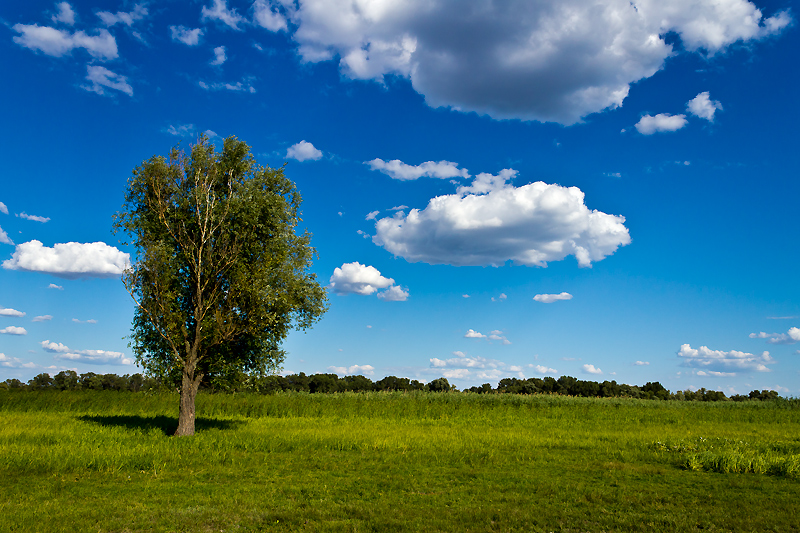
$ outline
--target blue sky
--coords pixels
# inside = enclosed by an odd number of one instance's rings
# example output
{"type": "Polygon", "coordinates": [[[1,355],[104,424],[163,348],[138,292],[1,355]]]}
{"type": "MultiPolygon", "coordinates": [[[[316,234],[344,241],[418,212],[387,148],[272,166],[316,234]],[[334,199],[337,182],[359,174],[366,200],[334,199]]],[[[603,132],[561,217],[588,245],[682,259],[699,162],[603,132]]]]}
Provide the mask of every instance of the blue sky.
{"type": "Polygon", "coordinates": [[[330,292],[330,310],[313,329],[289,336],[284,372],[364,374],[375,380],[390,374],[428,381],[443,375],[461,388],[509,377],[571,376],[636,384],[658,380],[672,391],[703,387],[733,394],[768,388],[792,397],[800,393],[800,303],[797,201],[798,193],[797,9],[790,2],[609,0],[523,2],[384,0],[213,0],[147,3],[101,1],[89,2],[12,2],[0,6],[3,120],[0,124],[0,380],[61,371],[131,373],[138,371],[126,342],[134,307],[118,277],[133,253],[111,233],[112,215],[120,208],[131,169],[178,144],[187,148],[203,131],[216,142],[232,134],[248,143],[261,164],[285,168],[303,195],[303,221],[319,254],[313,270],[330,292]]]}

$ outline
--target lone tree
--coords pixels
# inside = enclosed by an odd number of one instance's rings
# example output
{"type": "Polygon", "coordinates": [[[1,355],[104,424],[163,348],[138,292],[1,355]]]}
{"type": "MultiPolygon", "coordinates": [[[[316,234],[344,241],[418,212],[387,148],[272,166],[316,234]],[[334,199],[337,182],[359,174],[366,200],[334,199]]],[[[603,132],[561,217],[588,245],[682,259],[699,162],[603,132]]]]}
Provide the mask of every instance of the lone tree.
{"type": "Polygon", "coordinates": [[[137,259],[121,278],[136,304],[130,343],[139,363],[153,374],[180,381],[180,412],[176,437],[195,434],[195,397],[203,379],[223,378],[239,372],[265,372],[276,369],[285,356],[279,346],[293,326],[306,330],[327,310],[327,294],[309,271],[315,252],[308,232],[296,234],[301,196],[282,170],[257,165],[247,145],[233,137],[226,138],[221,153],[202,135],[188,155],[174,147],[167,158],[155,155],[132,172],[122,210],[115,215],[114,230],[128,235],[136,247],[137,259]]]}

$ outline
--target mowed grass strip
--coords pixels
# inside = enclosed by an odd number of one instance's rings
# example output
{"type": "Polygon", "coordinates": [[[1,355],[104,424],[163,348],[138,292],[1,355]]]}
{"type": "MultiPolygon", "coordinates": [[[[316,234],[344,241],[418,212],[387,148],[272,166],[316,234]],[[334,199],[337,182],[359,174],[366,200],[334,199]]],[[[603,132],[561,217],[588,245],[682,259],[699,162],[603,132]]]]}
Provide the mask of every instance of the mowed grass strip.
{"type": "Polygon", "coordinates": [[[781,459],[789,465],[800,449],[800,411],[793,402],[696,403],[504,395],[413,393],[230,395],[199,395],[197,434],[194,438],[170,438],[177,421],[177,394],[78,392],[0,392],[0,531],[628,531],[800,531],[797,472],[790,470],[723,469],[687,463],[694,455],[731,452],[781,459]]]}

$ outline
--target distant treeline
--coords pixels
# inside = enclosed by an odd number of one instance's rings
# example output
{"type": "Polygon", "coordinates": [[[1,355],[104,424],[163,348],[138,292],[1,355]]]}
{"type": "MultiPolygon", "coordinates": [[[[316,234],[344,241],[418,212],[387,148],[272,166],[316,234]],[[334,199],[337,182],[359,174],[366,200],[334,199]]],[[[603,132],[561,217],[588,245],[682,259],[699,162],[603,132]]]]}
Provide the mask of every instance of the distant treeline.
{"type": "MultiPolygon", "coordinates": [[[[554,394],[584,397],[626,397],[640,399],[691,401],[721,401],[774,400],[779,397],[777,392],[770,390],[753,390],[747,395],[738,394],[727,397],[723,392],[705,389],[670,392],[658,382],[649,382],[640,387],[623,384],[612,381],[597,382],[580,380],[570,376],[563,376],[557,379],[552,377],[521,379],[511,377],[500,380],[496,388],[487,383],[460,391],[483,394],[554,394]]],[[[308,375],[300,373],[285,376],[273,375],[257,377],[243,374],[237,379],[211,381],[204,389],[214,392],[232,392],[247,391],[265,394],[283,391],[290,392],[324,393],[382,391],[405,391],[460,392],[443,377],[424,384],[417,380],[390,376],[374,382],[362,375],[340,377],[336,374],[318,374],[308,375]]],[[[175,389],[174,384],[164,382],[157,378],[139,374],[127,375],[85,373],[80,375],[73,371],[62,371],[52,377],[46,373],[39,374],[26,383],[16,379],[8,379],[0,384],[0,389],[15,390],[111,390],[135,392],[153,390],[175,389]]]]}

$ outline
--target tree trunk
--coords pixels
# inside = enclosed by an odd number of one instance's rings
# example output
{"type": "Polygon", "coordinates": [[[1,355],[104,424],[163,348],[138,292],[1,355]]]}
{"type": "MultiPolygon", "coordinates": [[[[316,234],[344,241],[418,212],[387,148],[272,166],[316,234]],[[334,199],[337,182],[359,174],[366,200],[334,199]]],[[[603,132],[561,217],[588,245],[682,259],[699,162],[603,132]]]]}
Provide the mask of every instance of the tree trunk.
{"type": "Polygon", "coordinates": [[[183,371],[180,402],[178,427],[174,435],[177,436],[193,436],[195,433],[195,401],[200,379],[194,377],[194,368],[191,369],[184,367],[183,371]]]}

